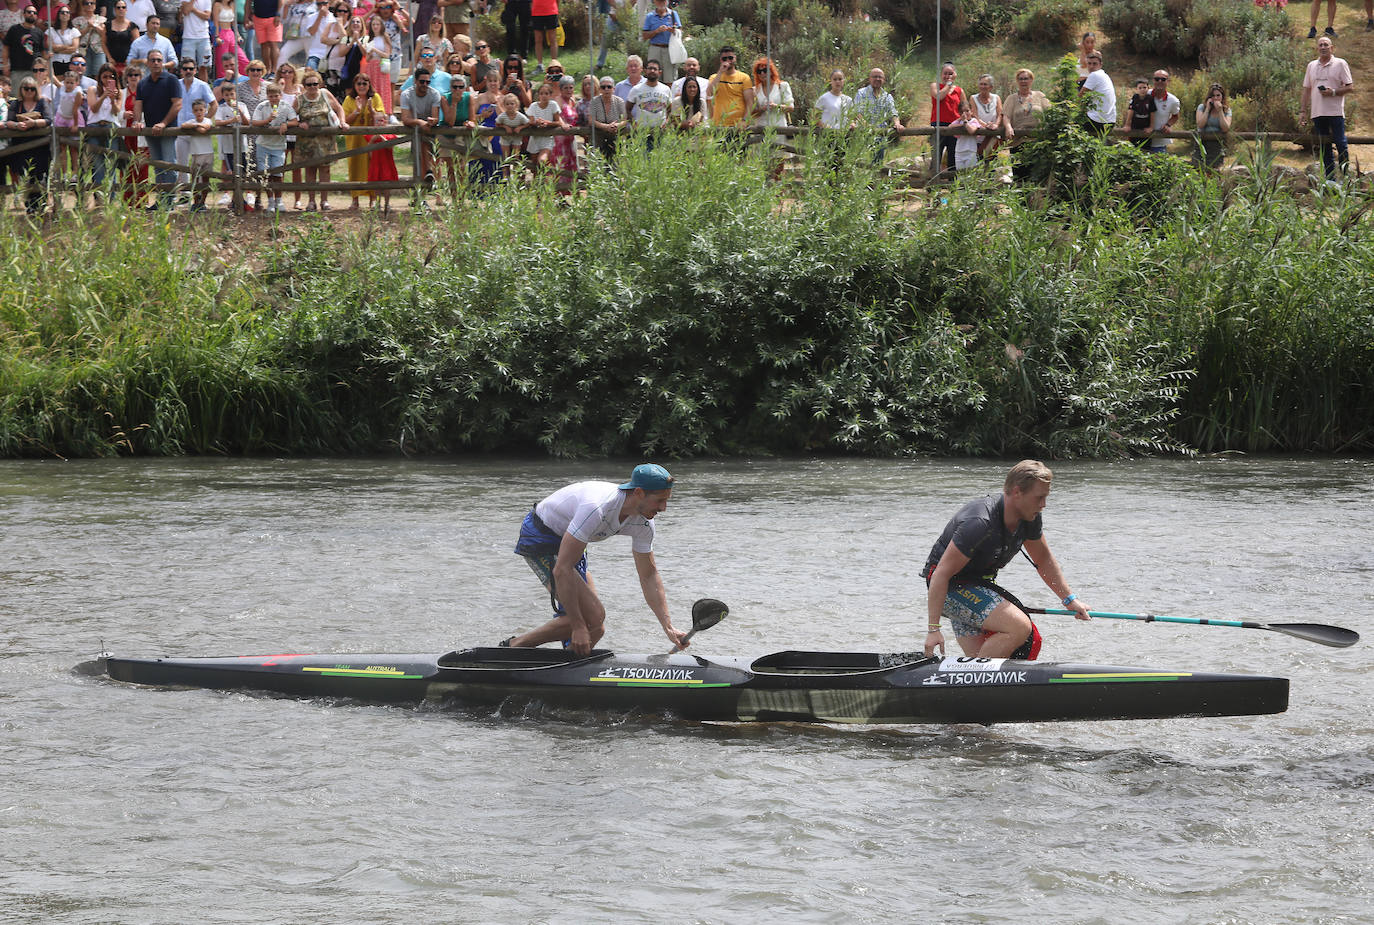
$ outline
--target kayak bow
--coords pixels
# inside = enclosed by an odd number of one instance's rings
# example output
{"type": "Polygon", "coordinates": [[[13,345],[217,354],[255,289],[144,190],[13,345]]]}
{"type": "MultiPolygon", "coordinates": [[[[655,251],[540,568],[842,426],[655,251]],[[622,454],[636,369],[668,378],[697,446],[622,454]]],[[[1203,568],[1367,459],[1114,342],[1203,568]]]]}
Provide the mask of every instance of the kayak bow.
{"type": "Polygon", "coordinates": [[[553,649],[475,648],[438,655],[275,655],[216,658],[105,658],[105,671],[114,680],[154,686],[259,690],[300,697],[338,697],[370,702],[454,701],[497,705],[511,698],[537,700],[562,709],[632,710],[696,720],[911,724],[924,723],[990,723],[1130,719],[1271,714],[1287,709],[1289,681],[1280,677],[963,657],[927,658],[919,653],[847,653],[784,651],[754,659],[684,655],[620,655],[608,650],[593,650],[588,657],[553,649]]]}

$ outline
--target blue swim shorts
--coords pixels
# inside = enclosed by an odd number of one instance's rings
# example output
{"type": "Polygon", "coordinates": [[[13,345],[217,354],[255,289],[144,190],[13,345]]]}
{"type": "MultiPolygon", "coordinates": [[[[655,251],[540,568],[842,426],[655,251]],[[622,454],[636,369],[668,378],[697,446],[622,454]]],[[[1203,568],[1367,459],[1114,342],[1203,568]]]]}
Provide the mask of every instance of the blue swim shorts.
{"type": "MultiPolygon", "coordinates": [[[[551,605],[555,616],[566,615],[566,610],[558,599],[554,582],[553,571],[562,537],[550,530],[531,509],[522,524],[515,552],[523,557],[531,569],[549,592],[551,605]]],[[[574,568],[585,583],[587,579],[587,558],[585,552],[574,568]]]]}
{"type": "Polygon", "coordinates": [[[950,585],[942,611],[943,616],[949,619],[956,637],[978,636],[983,633],[982,625],[990,613],[1004,602],[1004,598],[991,589],[980,585],[950,585]]]}

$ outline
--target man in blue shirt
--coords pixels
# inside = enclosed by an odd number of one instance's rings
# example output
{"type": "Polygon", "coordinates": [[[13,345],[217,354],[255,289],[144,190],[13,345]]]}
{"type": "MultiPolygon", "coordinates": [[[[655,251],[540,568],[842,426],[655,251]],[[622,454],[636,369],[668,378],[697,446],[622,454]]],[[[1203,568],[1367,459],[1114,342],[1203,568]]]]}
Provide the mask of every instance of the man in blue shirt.
{"type": "MultiPolygon", "coordinates": [[[[205,102],[208,111],[213,113],[217,103],[214,92],[209,83],[200,79],[196,76],[198,68],[195,60],[187,56],[178,66],[181,75],[182,93],[182,105],[176,116],[174,123],[179,129],[185,122],[192,120],[192,106],[197,100],[205,102]]],[[[184,136],[176,138],[177,163],[190,165],[189,139],[184,136]]]]}
{"type": "MultiPolygon", "coordinates": [[[[171,163],[176,161],[175,139],[165,136],[161,133],[173,124],[181,108],[182,83],[163,68],[163,53],[158,49],[147,52],[148,75],[138,84],[134,109],[134,127],[146,127],[150,132],[147,139],[150,160],[171,163]]],[[[177,178],[175,170],[154,165],[155,180],[160,184],[174,184],[177,178]]],[[[161,189],[158,193],[158,207],[170,209],[172,204],[171,189],[161,189]]]]}
{"type": "Polygon", "coordinates": [[[176,68],[178,61],[177,55],[170,40],[159,33],[160,19],[156,14],[150,14],[147,19],[148,31],[132,41],[126,62],[147,64],[150,52],[156,50],[160,53],[163,66],[169,68],[176,68]]]}
{"type": "Polygon", "coordinates": [[[676,81],[677,67],[670,59],[669,44],[675,29],[681,28],[682,23],[676,11],[668,8],[668,0],[655,0],[654,8],[646,14],[642,27],[642,38],[649,43],[647,61],[658,61],[661,66],[662,80],[669,85],[676,81]]]}

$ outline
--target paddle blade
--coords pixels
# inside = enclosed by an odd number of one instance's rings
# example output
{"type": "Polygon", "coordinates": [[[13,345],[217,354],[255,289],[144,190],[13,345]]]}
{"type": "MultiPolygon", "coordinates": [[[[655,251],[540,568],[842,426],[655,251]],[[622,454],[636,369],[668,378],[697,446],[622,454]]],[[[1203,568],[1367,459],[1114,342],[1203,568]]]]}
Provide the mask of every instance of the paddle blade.
{"type": "Polygon", "coordinates": [[[1282,624],[1263,624],[1263,628],[1313,642],[1333,647],[1350,647],[1359,641],[1360,637],[1356,631],[1332,625],[1305,623],[1284,623],[1282,624]]]}
{"type": "Polygon", "coordinates": [[[710,628],[718,623],[728,615],[729,611],[727,605],[717,599],[699,599],[694,604],[692,610],[692,633],[710,628]]]}

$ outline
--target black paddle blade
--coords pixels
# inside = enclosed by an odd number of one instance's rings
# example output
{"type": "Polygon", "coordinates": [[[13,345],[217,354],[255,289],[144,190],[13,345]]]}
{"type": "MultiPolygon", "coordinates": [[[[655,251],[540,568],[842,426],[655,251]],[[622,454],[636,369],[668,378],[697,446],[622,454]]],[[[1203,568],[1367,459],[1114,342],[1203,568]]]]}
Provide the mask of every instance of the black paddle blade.
{"type": "Polygon", "coordinates": [[[722,601],[707,598],[697,600],[692,606],[692,633],[707,629],[717,624],[729,614],[729,608],[722,601]]]}
{"type": "Polygon", "coordinates": [[[1332,625],[1305,623],[1282,623],[1280,624],[1262,624],[1263,628],[1313,642],[1333,647],[1350,647],[1359,641],[1360,637],[1356,631],[1332,625]]]}

